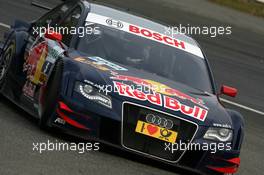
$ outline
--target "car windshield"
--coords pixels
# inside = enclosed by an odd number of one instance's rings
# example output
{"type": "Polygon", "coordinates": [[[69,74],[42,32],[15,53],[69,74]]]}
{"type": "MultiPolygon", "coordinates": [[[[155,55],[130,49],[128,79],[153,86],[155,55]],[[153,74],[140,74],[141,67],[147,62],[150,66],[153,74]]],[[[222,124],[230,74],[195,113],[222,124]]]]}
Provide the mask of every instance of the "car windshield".
{"type": "Polygon", "coordinates": [[[145,71],[187,85],[193,88],[212,93],[212,88],[206,64],[204,59],[182,50],[148,39],[123,31],[110,27],[97,24],[92,24],[100,28],[100,33],[88,35],[80,39],[78,46],[79,51],[86,53],[90,56],[97,56],[110,61],[145,71]]]}

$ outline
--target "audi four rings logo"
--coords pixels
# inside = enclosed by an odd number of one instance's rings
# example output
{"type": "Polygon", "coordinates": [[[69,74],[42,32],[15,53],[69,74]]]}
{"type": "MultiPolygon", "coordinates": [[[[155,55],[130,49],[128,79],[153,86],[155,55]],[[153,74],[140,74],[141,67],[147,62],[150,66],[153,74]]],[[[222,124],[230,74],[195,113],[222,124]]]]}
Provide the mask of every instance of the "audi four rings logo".
{"type": "Polygon", "coordinates": [[[123,28],[123,26],[124,26],[122,22],[115,20],[111,19],[107,19],[106,22],[109,26],[112,26],[118,28],[123,28]]]}
{"type": "Polygon", "coordinates": [[[168,129],[172,129],[173,125],[173,121],[165,118],[162,118],[156,115],[152,114],[147,114],[146,119],[147,122],[161,127],[164,128],[168,129]]]}

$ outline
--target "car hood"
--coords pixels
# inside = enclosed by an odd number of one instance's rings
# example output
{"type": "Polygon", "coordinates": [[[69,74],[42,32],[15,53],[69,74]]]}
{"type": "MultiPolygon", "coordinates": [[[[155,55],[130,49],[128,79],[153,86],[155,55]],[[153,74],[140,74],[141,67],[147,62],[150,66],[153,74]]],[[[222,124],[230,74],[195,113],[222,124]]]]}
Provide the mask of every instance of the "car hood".
{"type": "Polygon", "coordinates": [[[78,66],[79,71],[78,72],[80,81],[91,83],[99,87],[102,93],[106,93],[121,102],[129,101],[134,103],[156,109],[163,112],[169,113],[204,126],[212,126],[216,125],[219,126],[232,127],[232,121],[225,109],[219,102],[218,98],[215,95],[203,92],[178,82],[172,81],[166,78],[134,68],[114,63],[107,62],[108,67],[105,65],[104,60],[100,60],[101,58],[97,57],[89,58],[91,57],[78,56],[74,55],[74,60],[78,66]],[[149,99],[154,98],[155,102],[160,101],[157,103],[153,103],[153,101],[143,97],[142,93],[146,94],[156,94],[155,98],[151,95],[149,99]],[[187,113],[191,110],[190,108],[194,109],[192,113],[187,113]],[[179,109],[179,105],[184,106],[179,109]],[[158,96],[160,100],[156,100],[158,96]],[[195,115],[195,113],[199,113],[199,115],[195,115]],[[172,103],[168,103],[169,100],[172,103]]]}

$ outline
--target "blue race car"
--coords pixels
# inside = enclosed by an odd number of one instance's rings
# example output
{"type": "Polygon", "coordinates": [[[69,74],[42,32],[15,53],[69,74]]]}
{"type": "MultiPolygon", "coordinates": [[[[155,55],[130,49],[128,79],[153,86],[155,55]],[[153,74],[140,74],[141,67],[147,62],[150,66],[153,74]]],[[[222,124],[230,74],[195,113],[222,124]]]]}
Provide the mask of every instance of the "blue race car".
{"type": "Polygon", "coordinates": [[[172,34],[165,25],[100,4],[81,1],[67,1],[53,9],[36,21],[29,23],[17,19],[9,31],[5,35],[5,41],[1,44],[0,57],[0,92],[6,97],[33,116],[39,119],[39,125],[44,128],[49,127],[54,127],[76,136],[101,142],[141,156],[156,160],[177,167],[182,167],[203,174],[232,174],[237,171],[240,163],[239,155],[244,135],[244,119],[238,112],[224,108],[219,99],[219,95],[223,94],[234,97],[238,94],[236,89],[228,86],[222,86],[220,94],[217,92],[208,61],[197,42],[189,36],[181,34],[172,34]]]}

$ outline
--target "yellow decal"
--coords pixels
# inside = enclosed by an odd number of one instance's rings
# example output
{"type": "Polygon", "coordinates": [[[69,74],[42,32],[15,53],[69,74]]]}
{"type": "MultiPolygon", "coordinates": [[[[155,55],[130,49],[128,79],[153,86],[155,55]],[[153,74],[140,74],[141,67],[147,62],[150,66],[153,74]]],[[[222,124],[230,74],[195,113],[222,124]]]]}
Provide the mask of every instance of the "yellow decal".
{"type": "Polygon", "coordinates": [[[94,67],[94,68],[104,71],[110,71],[110,69],[104,66],[97,64],[96,62],[90,61],[86,59],[81,57],[76,57],[78,58],[74,58],[74,60],[82,63],[87,64],[94,67]]]}
{"type": "Polygon", "coordinates": [[[36,70],[34,75],[32,79],[31,77],[31,81],[35,84],[38,84],[42,82],[39,80],[44,78],[42,77],[41,76],[41,71],[45,61],[45,59],[47,55],[46,49],[43,49],[41,56],[37,64],[36,70]]]}
{"type": "Polygon", "coordinates": [[[142,133],[141,134],[145,135],[161,140],[171,143],[175,143],[178,135],[178,133],[174,131],[166,129],[167,128],[162,128],[158,126],[145,122],[139,120],[137,123],[136,130],[134,130],[138,133],[142,133]]]}

